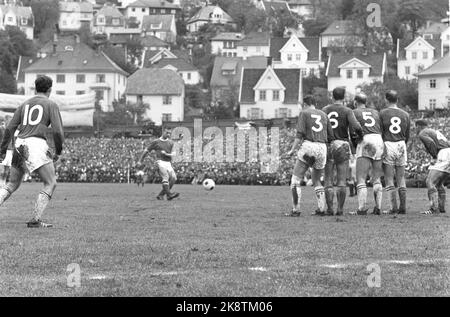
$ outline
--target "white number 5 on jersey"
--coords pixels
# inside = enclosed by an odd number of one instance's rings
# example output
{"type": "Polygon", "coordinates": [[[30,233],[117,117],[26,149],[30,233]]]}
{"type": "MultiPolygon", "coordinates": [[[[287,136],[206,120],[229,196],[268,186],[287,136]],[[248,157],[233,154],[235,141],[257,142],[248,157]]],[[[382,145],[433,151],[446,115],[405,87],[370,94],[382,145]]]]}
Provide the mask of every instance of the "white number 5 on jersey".
{"type": "Polygon", "coordinates": [[[28,125],[35,126],[33,125],[37,125],[41,122],[43,115],[43,107],[40,105],[35,105],[30,109],[28,103],[25,107],[23,121],[22,125],[24,126],[28,125]],[[34,120],[32,119],[34,111],[37,111],[37,115],[35,119],[34,120]]]}
{"type": "Polygon", "coordinates": [[[367,127],[371,127],[375,126],[376,122],[374,118],[373,117],[371,112],[363,112],[362,114],[365,122],[365,126],[367,127]]]}
{"type": "Polygon", "coordinates": [[[318,126],[313,126],[312,129],[315,132],[321,132],[323,129],[323,124],[321,122],[321,116],[319,115],[311,115],[311,118],[315,120],[315,124],[318,126]]]}

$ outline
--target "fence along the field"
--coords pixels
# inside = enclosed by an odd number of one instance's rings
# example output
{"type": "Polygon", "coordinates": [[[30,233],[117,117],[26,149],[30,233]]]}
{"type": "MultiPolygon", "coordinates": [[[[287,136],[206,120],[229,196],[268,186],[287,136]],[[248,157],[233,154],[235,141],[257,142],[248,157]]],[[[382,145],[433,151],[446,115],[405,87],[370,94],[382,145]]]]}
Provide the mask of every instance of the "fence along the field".
{"type": "MultiPolygon", "coordinates": [[[[64,127],[86,126],[91,127],[93,126],[93,118],[95,107],[95,93],[89,93],[91,94],[75,95],[70,96],[60,95],[51,95],[50,99],[57,103],[61,113],[64,127]]],[[[0,118],[12,117],[14,110],[18,108],[22,104],[32,96],[6,94],[0,94],[0,118]]]]}

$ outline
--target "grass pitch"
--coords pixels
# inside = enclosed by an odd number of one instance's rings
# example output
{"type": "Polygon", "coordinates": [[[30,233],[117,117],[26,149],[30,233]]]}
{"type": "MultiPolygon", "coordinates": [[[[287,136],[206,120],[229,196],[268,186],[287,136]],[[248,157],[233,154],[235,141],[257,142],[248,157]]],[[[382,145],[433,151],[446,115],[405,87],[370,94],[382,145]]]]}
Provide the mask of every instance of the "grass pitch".
{"type": "MultiPolygon", "coordinates": [[[[44,217],[57,226],[52,229],[28,229],[25,225],[31,214],[35,198],[40,188],[40,184],[25,184],[0,210],[0,296],[7,296],[285,296],[450,296],[450,215],[422,216],[418,213],[427,207],[426,190],[408,190],[409,215],[403,216],[374,216],[314,217],[310,215],[316,204],[312,188],[303,188],[303,215],[299,218],[286,218],[281,215],[290,208],[289,187],[258,187],[218,186],[213,192],[207,192],[200,186],[175,186],[182,196],[173,202],[157,201],[155,197],[160,190],[160,185],[146,185],[143,189],[132,185],[96,184],[60,184],[44,217]],[[370,273],[366,267],[375,262],[381,270],[381,286],[373,288],[368,287],[367,280],[370,273]],[[68,277],[74,276],[67,269],[72,262],[80,266],[81,286],[77,288],[68,287],[68,277]]],[[[346,205],[347,212],[356,208],[356,198],[348,198],[346,205]]]]}

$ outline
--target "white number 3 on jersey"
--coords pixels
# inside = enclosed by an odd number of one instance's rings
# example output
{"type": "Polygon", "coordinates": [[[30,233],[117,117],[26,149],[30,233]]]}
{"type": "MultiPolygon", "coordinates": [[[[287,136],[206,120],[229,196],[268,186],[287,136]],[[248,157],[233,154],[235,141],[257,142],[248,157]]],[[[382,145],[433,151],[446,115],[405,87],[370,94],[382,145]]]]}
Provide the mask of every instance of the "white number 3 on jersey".
{"type": "Polygon", "coordinates": [[[23,126],[30,125],[32,126],[37,125],[41,122],[43,115],[43,107],[40,105],[35,105],[30,109],[28,103],[25,107],[23,119],[23,123],[22,124],[23,126]],[[34,111],[37,111],[37,115],[35,119],[34,120],[32,119],[34,111]]]}
{"type": "Polygon", "coordinates": [[[313,126],[312,129],[314,132],[321,132],[323,129],[323,124],[321,122],[321,116],[317,115],[311,115],[311,118],[315,120],[315,124],[318,126],[313,126]]]}

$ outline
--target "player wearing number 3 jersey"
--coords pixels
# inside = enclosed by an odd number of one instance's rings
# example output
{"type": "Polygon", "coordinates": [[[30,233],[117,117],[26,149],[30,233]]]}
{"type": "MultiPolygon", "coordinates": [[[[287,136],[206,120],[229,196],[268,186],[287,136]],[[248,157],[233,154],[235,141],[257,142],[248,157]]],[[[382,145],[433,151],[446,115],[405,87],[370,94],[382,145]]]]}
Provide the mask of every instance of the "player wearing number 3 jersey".
{"type": "Polygon", "coordinates": [[[325,199],[325,192],[320,180],[321,175],[325,166],[327,158],[327,143],[331,142],[334,138],[333,132],[328,118],[324,112],[315,108],[315,101],[313,96],[306,96],[303,101],[303,110],[300,112],[297,125],[297,135],[292,149],[286,156],[290,156],[295,153],[297,146],[301,144],[300,149],[297,154],[297,158],[291,181],[291,188],[293,207],[292,211],[285,215],[290,216],[300,216],[301,188],[301,183],[307,170],[312,167],[312,181],[315,189],[318,206],[317,214],[324,214],[326,206],[325,199]]]}
{"type": "Polygon", "coordinates": [[[56,186],[56,176],[53,162],[58,160],[60,153],[61,155],[64,138],[61,116],[57,105],[48,98],[51,92],[52,83],[52,79],[46,76],[40,76],[35,80],[36,96],[28,100],[17,109],[5,132],[1,145],[0,156],[0,161],[5,156],[8,145],[17,129],[19,132],[15,144],[10,175],[10,180],[4,187],[0,189],[0,206],[18,189],[26,172],[31,173],[36,170],[44,184],[44,187],[38,196],[33,214],[33,218],[28,223],[28,227],[34,228],[39,227],[51,227],[52,225],[41,221],[41,217],[52,196],[56,186]],[[46,141],[47,130],[50,125],[52,126],[56,155],[52,153],[46,141]]]}
{"type": "Polygon", "coordinates": [[[387,108],[381,110],[380,115],[382,133],[385,146],[383,161],[384,171],[386,186],[386,191],[390,199],[390,204],[391,210],[387,213],[395,213],[406,214],[406,194],[405,169],[407,162],[407,149],[406,145],[410,136],[410,121],[409,114],[397,106],[398,99],[398,95],[396,91],[391,90],[386,93],[386,100],[388,104],[387,108]],[[398,208],[394,180],[394,175],[397,182],[400,203],[398,208]]]}

